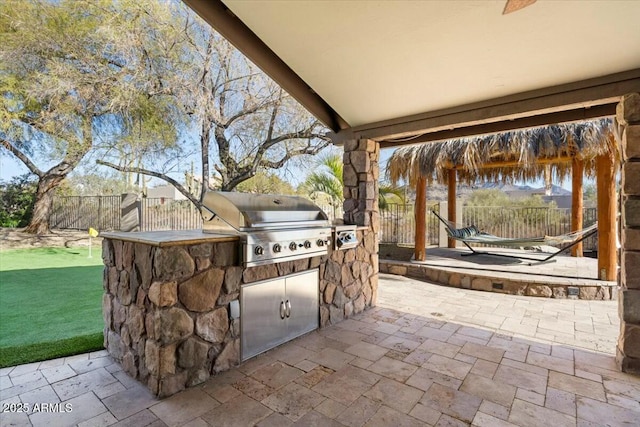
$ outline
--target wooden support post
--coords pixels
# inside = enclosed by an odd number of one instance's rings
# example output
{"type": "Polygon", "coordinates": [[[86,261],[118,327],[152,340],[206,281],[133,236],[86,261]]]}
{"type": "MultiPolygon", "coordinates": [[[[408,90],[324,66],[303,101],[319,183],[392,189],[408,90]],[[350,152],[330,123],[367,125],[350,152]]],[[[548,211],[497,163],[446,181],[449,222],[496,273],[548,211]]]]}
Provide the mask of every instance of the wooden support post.
{"type": "Polygon", "coordinates": [[[427,181],[425,177],[419,177],[416,186],[415,221],[416,226],[414,257],[416,261],[424,261],[426,257],[426,193],[427,181]]]}
{"type": "MultiPolygon", "coordinates": [[[[453,169],[449,169],[448,172],[448,221],[455,223],[456,221],[456,198],[457,172],[453,169]]],[[[448,241],[448,248],[456,248],[456,240],[449,238],[448,241]]]]}
{"type": "MultiPolygon", "coordinates": [[[[583,186],[584,164],[584,159],[574,158],[572,162],[572,203],[571,226],[571,231],[576,232],[583,229],[583,186]]],[[[583,243],[581,242],[572,248],[571,252],[573,257],[583,257],[583,243]]]]}
{"type": "Polygon", "coordinates": [[[597,177],[597,203],[598,225],[598,277],[602,280],[615,281],[617,276],[616,208],[615,175],[613,158],[609,155],[601,155],[596,157],[597,177]]]}

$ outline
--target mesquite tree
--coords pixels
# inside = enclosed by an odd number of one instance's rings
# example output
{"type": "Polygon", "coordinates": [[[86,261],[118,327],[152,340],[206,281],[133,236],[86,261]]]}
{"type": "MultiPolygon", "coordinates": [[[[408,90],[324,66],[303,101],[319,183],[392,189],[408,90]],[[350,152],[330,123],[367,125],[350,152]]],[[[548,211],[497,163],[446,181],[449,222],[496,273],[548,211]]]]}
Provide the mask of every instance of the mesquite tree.
{"type": "Polygon", "coordinates": [[[163,45],[156,40],[154,52],[140,50],[141,26],[147,17],[135,0],[62,0],[54,2],[43,0],[6,0],[0,3],[0,132],[0,155],[13,155],[38,177],[37,189],[32,219],[26,231],[40,234],[49,231],[49,217],[54,191],[96,145],[110,141],[128,139],[130,144],[154,142],[149,145],[170,144],[175,138],[171,117],[172,109],[164,89],[148,76],[153,74],[149,55],[163,55],[163,45]]]}
{"type": "Polygon", "coordinates": [[[67,176],[91,154],[101,163],[128,174],[135,173],[158,177],[172,184],[198,205],[202,192],[212,187],[211,179],[215,177],[219,189],[230,190],[262,170],[281,168],[297,157],[315,154],[329,144],[324,127],[182,3],[151,0],[4,0],[0,6],[0,155],[13,155],[39,178],[32,220],[26,230],[37,233],[47,232],[53,194],[67,176]],[[189,188],[170,176],[170,172],[183,172],[188,154],[198,156],[201,166],[199,194],[192,194],[189,188]]]}
{"type": "Polygon", "coordinates": [[[191,194],[188,189],[164,172],[156,169],[119,165],[103,160],[97,162],[123,172],[140,173],[160,178],[172,184],[198,206],[203,192],[213,187],[212,178],[216,180],[216,187],[224,191],[232,190],[259,172],[282,168],[293,160],[316,154],[329,145],[330,141],[325,135],[327,129],[270,79],[184,5],[184,10],[177,14],[171,24],[181,34],[171,41],[182,54],[171,59],[163,73],[171,73],[174,77],[170,82],[163,80],[186,118],[185,125],[193,136],[201,165],[200,194],[191,194]],[[172,72],[171,67],[181,72],[172,72]]]}

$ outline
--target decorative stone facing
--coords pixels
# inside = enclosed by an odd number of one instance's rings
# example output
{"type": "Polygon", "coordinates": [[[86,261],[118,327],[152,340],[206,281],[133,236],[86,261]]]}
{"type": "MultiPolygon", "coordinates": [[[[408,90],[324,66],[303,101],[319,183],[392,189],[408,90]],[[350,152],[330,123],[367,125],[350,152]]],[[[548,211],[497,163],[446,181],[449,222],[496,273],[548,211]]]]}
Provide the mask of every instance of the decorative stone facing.
{"type": "Polygon", "coordinates": [[[369,307],[375,306],[375,299],[377,294],[378,272],[374,267],[377,262],[377,247],[375,243],[375,239],[367,238],[372,232],[365,229],[359,229],[356,234],[360,243],[356,248],[342,251],[330,249],[328,256],[322,257],[320,265],[320,323],[321,327],[334,324],[361,312],[369,307]]]}
{"type": "Polygon", "coordinates": [[[103,239],[103,260],[105,264],[103,305],[105,346],[111,355],[120,362],[127,373],[147,385],[152,392],[160,397],[169,396],[187,387],[203,382],[212,374],[239,364],[239,328],[229,319],[228,306],[231,301],[238,298],[242,275],[240,267],[235,266],[238,242],[214,243],[167,247],[160,247],[111,239],[103,239]]]}
{"type": "Polygon", "coordinates": [[[380,227],[377,196],[378,198],[379,159],[380,151],[379,144],[371,139],[345,141],[343,161],[344,165],[344,219],[346,224],[356,224],[362,226],[368,226],[375,233],[368,238],[374,239],[380,227]]]}
{"type": "Polygon", "coordinates": [[[358,230],[359,247],[345,251],[332,251],[326,256],[242,269],[237,264],[237,243],[217,243],[177,246],[166,248],[105,238],[103,242],[103,260],[105,264],[103,306],[105,346],[111,355],[120,362],[127,373],[143,383],[156,395],[165,397],[206,380],[212,375],[240,364],[240,322],[229,319],[229,302],[239,300],[241,285],[316,268],[320,271],[320,311],[321,327],[341,321],[375,304],[377,288],[377,244],[369,230],[358,230]],[[208,265],[205,269],[196,268],[197,265],[208,265]]]}
{"type": "Polygon", "coordinates": [[[376,302],[378,279],[378,234],[380,227],[378,207],[379,165],[380,147],[376,141],[365,139],[346,141],[344,146],[343,167],[344,188],[343,193],[345,200],[343,205],[345,223],[358,225],[357,237],[360,243],[356,248],[344,251],[330,250],[327,261],[320,264],[320,273],[321,305],[320,310],[321,326],[338,322],[362,311],[367,307],[374,306],[376,302]]]}
{"type": "MultiPolygon", "coordinates": [[[[484,276],[455,272],[450,272],[439,269],[435,269],[423,266],[399,264],[385,260],[380,263],[380,272],[405,276],[453,287],[517,295],[552,298],[568,298],[568,288],[574,285],[529,283],[524,281],[509,279],[491,279],[484,276]]],[[[616,287],[604,285],[594,281],[592,285],[580,286],[578,298],[592,300],[609,300],[617,298],[616,287]]]]}
{"type": "Polygon", "coordinates": [[[621,266],[619,280],[620,284],[619,303],[619,310],[621,322],[620,333],[617,346],[617,361],[622,371],[631,373],[640,374],[640,240],[640,174],[640,94],[634,93],[624,96],[618,105],[616,118],[621,136],[621,150],[622,154],[621,173],[622,184],[621,193],[621,240],[622,246],[620,252],[621,266]]]}

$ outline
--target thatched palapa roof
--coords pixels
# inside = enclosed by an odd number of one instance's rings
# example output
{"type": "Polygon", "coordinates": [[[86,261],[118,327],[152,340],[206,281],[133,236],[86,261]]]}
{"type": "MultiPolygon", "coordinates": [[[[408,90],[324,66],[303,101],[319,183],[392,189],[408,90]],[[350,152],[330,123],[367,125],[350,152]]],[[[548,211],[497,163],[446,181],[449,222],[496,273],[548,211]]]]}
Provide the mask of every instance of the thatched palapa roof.
{"type": "Polygon", "coordinates": [[[414,184],[419,176],[425,176],[429,182],[436,181],[445,184],[447,180],[447,171],[453,168],[458,169],[458,181],[471,184],[480,180],[509,182],[534,179],[544,177],[545,168],[550,168],[553,175],[561,180],[571,175],[571,158],[582,158],[585,163],[585,175],[595,177],[595,159],[597,155],[609,154],[618,159],[618,144],[614,132],[612,118],[575,123],[561,124],[489,135],[458,139],[398,148],[391,157],[387,165],[387,176],[395,183],[402,179],[414,184]]]}

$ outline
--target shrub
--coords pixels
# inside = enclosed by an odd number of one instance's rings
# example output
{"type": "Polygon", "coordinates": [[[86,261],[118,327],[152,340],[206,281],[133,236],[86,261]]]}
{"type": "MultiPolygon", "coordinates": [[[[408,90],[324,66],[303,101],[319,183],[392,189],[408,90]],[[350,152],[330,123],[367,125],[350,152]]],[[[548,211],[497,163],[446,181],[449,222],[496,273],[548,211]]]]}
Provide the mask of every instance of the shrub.
{"type": "Polygon", "coordinates": [[[36,190],[36,181],[30,173],[25,175],[14,177],[8,182],[0,181],[0,227],[23,227],[27,225],[31,219],[36,190]]]}

